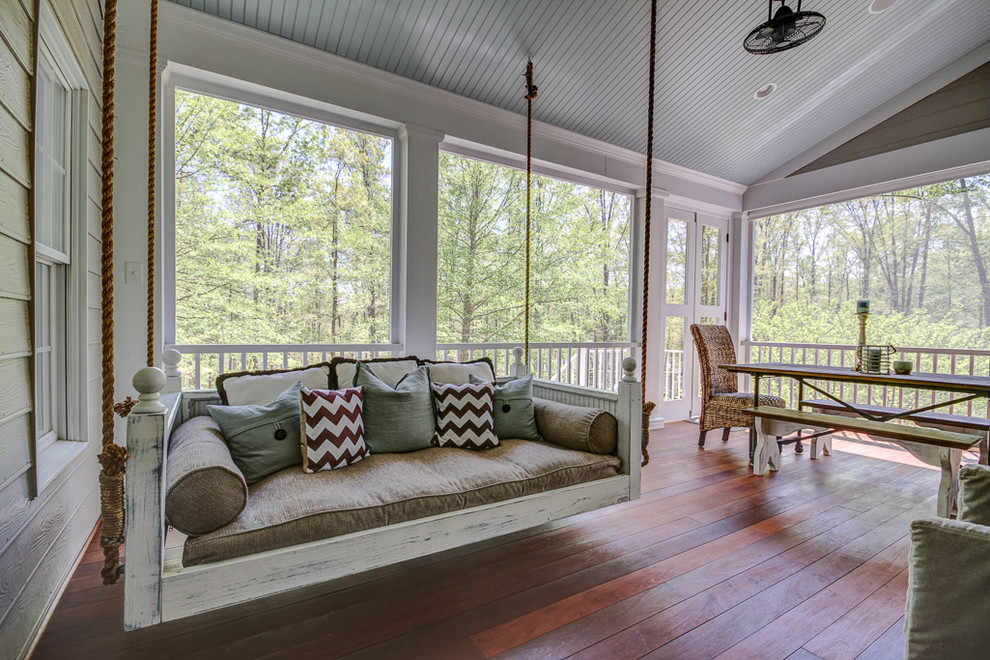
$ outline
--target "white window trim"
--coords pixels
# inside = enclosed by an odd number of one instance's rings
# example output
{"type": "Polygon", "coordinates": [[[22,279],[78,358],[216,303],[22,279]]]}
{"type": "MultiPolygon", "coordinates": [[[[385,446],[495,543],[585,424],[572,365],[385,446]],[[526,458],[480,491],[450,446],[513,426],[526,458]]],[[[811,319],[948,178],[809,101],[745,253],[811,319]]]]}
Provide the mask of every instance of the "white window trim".
{"type": "Polygon", "coordinates": [[[34,242],[32,257],[32,274],[39,256],[44,260],[69,262],[66,292],[67,303],[65,322],[66,336],[65,347],[67,370],[64,390],[67,394],[64,428],[58,439],[39,446],[40,439],[36,438],[35,473],[36,490],[39,494],[88,446],[87,347],[86,323],[88,308],[86,280],[88,227],[87,216],[88,175],[89,91],[85,76],[48,2],[40,2],[38,17],[38,61],[44,56],[50,59],[58,75],[68,84],[70,92],[67,102],[70,115],[69,133],[70,193],[68,204],[67,253],[63,254],[34,242]]]}
{"type": "Polygon", "coordinates": [[[177,89],[224,99],[339,127],[392,139],[391,281],[390,302],[390,343],[394,346],[399,340],[398,304],[400,292],[396,285],[401,262],[403,230],[400,208],[400,188],[402,179],[401,142],[402,124],[320,101],[177,63],[169,62],[163,75],[162,140],[162,187],[164,200],[162,228],[162,284],[159,290],[163,304],[163,339],[166,347],[176,344],[175,251],[176,242],[175,225],[176,192],[175,181],[175,93],[177,89]]]}

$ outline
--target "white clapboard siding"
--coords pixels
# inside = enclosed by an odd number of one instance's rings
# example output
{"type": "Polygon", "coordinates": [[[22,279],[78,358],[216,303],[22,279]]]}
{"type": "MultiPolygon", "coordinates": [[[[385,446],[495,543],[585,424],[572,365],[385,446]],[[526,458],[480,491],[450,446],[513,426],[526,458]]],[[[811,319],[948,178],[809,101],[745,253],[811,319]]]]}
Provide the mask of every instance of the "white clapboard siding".
{"type": "MultiPolygon", "coordinates": [[[[31,0],[0,0],[0,659],[24,657],[73,568],[97,520],[99,504],[97,479],[100,418],[99,344],[87,346],[87,446],[38,493],[33,493],[33,441],[30,315],[32,310],[30,205],[33,193],[30,160],[34,106],[32,91],[34,68],[35,1],[31,0]]],[[[72,230],[93,233],[99,254],[100,199],[100,117],[102,30],[100,0],[41,0],[48,2],[87,80],[89,116],[86,139],[88,149],[87,180],[82,192],[88,199],[85,218],[72,230]]],[[[83,266],[86,270],[97,269],[87,276],[87,301],[83,301],[88,335],[94,341],[100,337],[100,315],[87,309],[91,305],[98,307],[99,259],[83,266]]],[[[90,248],[87,261],[94,257],[90,248]]]]}
{"type": "Polygon", "coordinates": [[[3,104],[25,129],[30,130],[32,123],[30,98],[31,76],[21,65],[6,42],[0,40],[0,88],[6,89],[3,104]]]}
{"type": "Polygon", "coordinates": [[[14,56],[25,71],[33,74],[34,64],[33,37],[33,7],[29,9],[17,3],[8,1],[0,3],[0,24],[4,39],[9,45],[14,56]]]}
{"type": "MultiPolygon", "coordinates": [[[[30,448],[25,439],[30,437],[32,419],[29,410],[25,409],[21,414],[9,416],[0,421],[0,492],[4,491],[6,487],[29,469],[31,464],[30,448]]],[[[0,533],[0,548],[5,540],[0,533]]],[[[5,515],[0,512],[0,521],[5,515]]]]}
{"type": "Polygon", "coordinates": [[[29,259],[29,249],[27,245],[0,234],[0,273],[4,274],[0,282],[0,297],[14,297],[22,299],[30,298],[29,259]]]}
{"type": "Polygon", "coordinates": [[[0,361],[0,420],[12,415],[19,414],[32,406],[32,399],[30,388],[31,379],[30,374],[31,358],[16,358],[0,361]]]}
{"type": "Polygon", "coordinates": [[[31,345],[29,328],[30,318],[30,302],[21,300],[0,298],[0,336],[4,340],[0,344],[0,360],[7,356],[22,354],[31,352],[31,345]]]}
{"type": "Polygon", "coordinates": [[[0,168],[25,185],[30,185],[31,180],[30,165],[30,141],[31,133],[22,126],[5,107],[0,106],[0,168]]]}
{"type": "Polygon", "coordinates": [[[29,242],[29,189],[0,169],[0,233],[9,237],[25,243],[29,242]]]}

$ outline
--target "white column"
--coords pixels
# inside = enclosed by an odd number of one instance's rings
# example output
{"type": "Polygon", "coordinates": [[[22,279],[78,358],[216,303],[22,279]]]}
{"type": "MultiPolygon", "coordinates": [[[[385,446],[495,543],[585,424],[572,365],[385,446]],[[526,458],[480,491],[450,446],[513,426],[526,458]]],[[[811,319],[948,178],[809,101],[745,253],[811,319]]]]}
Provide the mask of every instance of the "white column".
{"type": "Polygon", "coordinates": [[[393,256],[396,265],[393,269],[393,342],[402,343],[406,354],[416,355],[422,358],[435,359],[437,318],[437,239],[439,144],[444,136],[440,133],[408,125],[401,132],[398,146],[401,166],[395,198],[399,206],[398,221],[394,231],[393,256]]]}
{"type": "Polygon", "coordinates": [[[736,342],[737,359],[745,362],[747,357],[741,343],[751,339],[753,269],[752,264],[753,227],[747,213],[734,213],[730,222],[730,251],[728,305],[728,327],[736,342]]]}
{"type": "MultiPolygon", "coordinates": [[[[146,364],[146,323],[147,293],[145,277],[147,245],[148,64],[150,11],[146,3],[120,3],[118,15],[115,92],[114,247],[115,302],[114,306],[115,400],[119,401],[135,392],[131,383],[133,374],[146,364]],[[139,277],[128,279],[125,275],[127,262],[138,263],[139,277]]],[[[156,355],[162,346],[161,326],[161,295],[156,298],[156,355]]],[[[156,282],[160,293],[162,285],[160,214],[159,216],[156,282]]],[[[125,424],[116,424],[115,435],[119,444],[124,442],[125,424]]],[[[157,199],[160,210],[161,190],[159,186],[157,199]]]]}
{"type": "Polygon", "coordinates": [[[631,212],[631,237],[629,258],[631,266],[630,271],[629,298],[628,319],[629,317],[628,342],[642,342],[642,312],[644,257],[645,223],[645,189],[637,189],[633,199],[631,212]]]}
{"type": "Polygon", "coordinates": [[[666,264],[665,223],[665,199],[670,195],[667,191],[654,187],[652,194],[650,256],[650,272],[647,284],[649,292],[648,310],[648,348],[646,378],[646,400],[653,401],[658,404],[651,418],[650,428],[663,428],[663,419],[659,410],[663,395],[664,365],[664,354],[665,340],[662,321],[666,264]]]}

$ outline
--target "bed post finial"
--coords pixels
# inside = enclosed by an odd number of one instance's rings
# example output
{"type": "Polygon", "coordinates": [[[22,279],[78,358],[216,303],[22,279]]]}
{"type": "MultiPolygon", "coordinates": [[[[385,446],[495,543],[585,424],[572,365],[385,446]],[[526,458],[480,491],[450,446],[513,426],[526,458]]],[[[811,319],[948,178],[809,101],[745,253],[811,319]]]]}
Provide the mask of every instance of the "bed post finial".
{"type": "Polygon", "coordinates": [[[513,348],[514,361],[509,370],[509,376],[513,379],[523,378],[528,375],[529,370],[523,359],[524,353],[524,349],[520,347],[513,348]]]}
{"type": "Polygon", "coordinates": [[[162,354],[163,369],[167,382],[164,391],[169,393],[182,391],[181,371],[177,368],[182,359],[182,355],[177,349],[165,349],[162,354]]]}
{"type": "Polygon", "coordinates": [[[137,371],[132,380],[132,384],[139,393],[138,404],[132,409],[131,413],[150,413],[163,412],[167,409],[160,402],[160,392],[166,387],[167,377],[163,371],[155,367],[145,367],[137,371]]]}
{"type": "Polygon", "coordinates": [[[621,365],[624,373],[622,381],[628,383],[637,382],[635,374],[637,366],[637,361],[632,357],[625,357],[622,361],[621,365]]]}

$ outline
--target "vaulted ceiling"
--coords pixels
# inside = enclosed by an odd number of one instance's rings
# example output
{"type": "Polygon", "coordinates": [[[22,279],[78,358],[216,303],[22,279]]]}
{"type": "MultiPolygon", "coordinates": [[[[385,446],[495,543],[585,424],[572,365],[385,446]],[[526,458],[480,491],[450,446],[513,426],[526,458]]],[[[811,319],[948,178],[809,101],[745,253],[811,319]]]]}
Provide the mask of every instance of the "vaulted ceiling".
{"type": "MultiPolygon", "coordinates": [[[[870,0],[804,0],[803,9],[822,12],[828,20],[821,35],[801,47],[773,55],[753,56],[741,48],[748,31],[768,18],[765,0],[661,0],[658,25],[658,85],[655,154],[665,160],[748,186],[990,40],[990,0],[900,0],[884,13],[869,14],[870,0]],[[770,82],[778,84],[776,92],[764,100],[754,100],[754,91],[770,82]]],[[[533,111],[538,120],[645,153],[648,59],[649,0],[170,0],[175,2],[518,113],[525,113],[522,75],[527,57],[533,60],[540,92],[533,111]]]]}

